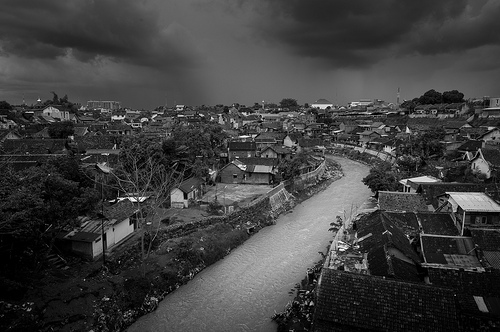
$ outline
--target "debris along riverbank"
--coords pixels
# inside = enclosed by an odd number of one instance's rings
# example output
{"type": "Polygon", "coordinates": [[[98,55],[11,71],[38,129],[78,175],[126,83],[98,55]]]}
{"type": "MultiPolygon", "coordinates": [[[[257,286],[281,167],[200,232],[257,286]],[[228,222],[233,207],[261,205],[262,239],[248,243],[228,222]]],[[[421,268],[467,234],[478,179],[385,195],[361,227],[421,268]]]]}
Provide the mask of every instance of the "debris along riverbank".
{"type": "MultiPolygon", "coordinates": [[[[17,324],[18,330],[57,331],[122,331],[141,316],[154,310],[160,301],[171,292],[190,280],[205,267],[219,260],[250,237],[248,230],[253,229],[255,233],[261,228],[274,223],[275,213],[271,213],[272,209],[268,200],[263,200],[248,210],[242,209],[228,216],[217,216],[188,220],[175,220],[158,235],[152,253],[147,261],[145,276],[142,273],[139,243],[132,243],[124,247],[120,254],[115,254],[107,260],[106,268],[101,268],[101,262],[84,263],[80,261],[70,265],[70,269],[62,271],[52,271],[36,282],[36,287],[29,291],[22,301],[35,303],[26,310],[9,308],[9,324],[0,323],[1,330],[6,330],[17,324]]],[[[337,165],[329,164],[328,172],[332,176],[326,176],[314,187],[320,188],[323,183],[338,175],[337,165]]],[[[311,196],[314,190],[309,189],[306,194],[299,195],[294,199],[294,203],[311,196]]]]}
{"type": "Polygon", "coordinates": [[[275,312],[271,318],[278,324],[277,332],[300,331],[309,331],[311,327],[315,303],[315,291],[318,279],[320,275],[322,267],[325,261],[326,256],[324,253],[320,252],[322,259],[315,263],[312,267],[307,269],[306,273],[306,277],[289,292],[292,296],[295,292],[295,296],[293,300],[288,302],[284,309],[284,311],[279,313],[275,312]]]}

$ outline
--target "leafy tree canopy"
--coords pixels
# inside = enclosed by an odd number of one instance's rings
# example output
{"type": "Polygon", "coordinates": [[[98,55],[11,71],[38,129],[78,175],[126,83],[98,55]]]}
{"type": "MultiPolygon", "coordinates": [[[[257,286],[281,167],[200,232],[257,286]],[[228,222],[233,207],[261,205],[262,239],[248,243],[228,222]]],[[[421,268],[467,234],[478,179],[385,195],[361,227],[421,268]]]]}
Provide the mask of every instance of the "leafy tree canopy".
{"type": "Polygon", "coordinates": [[[446,103],[460,103],[464,102],[464,94],[460,92],[457,90],[450,90],[452,91],[447,91],[443,92],[443,102],[446,103]]]}
{"type": "Polygon", "coordinates": [[[396,191],[398,187],[399,183],[399,176],[391,169],[391,165],[387,163],[381,163],[371,168],[369,174],[361,181],[370,188],[373,193],[377,193],[379,191],[396,191]]]}
{"type": "Polygon", "coordinates": [[[282,180],[291,180],[295,178],[301,174],[301,170],[303,166],[307,164],[307,160],[308,158],[306,153],[302,152],[296,155],[292,160],[282,160],[278,166],[278,169],[280,173],[282,180]]]}
{"type": "Polygon", "coordinates": [[[6,171],[0,182],[0,235],[3,245],[0,249],[0,259],[7,263],[23,262],[30,266],[39,263],[52,244],[57,233],[65,228],[76,224],[77,217],[93,212],[99,200],[99,195],[93,187],[92,181],[88,180],[83,170],[79,169],[76,161],[66,160],[67,157],[63,157],[38,167],[32,167],[19,172],[6,171]]]}
{"type": "Polygon", "coordinates": [[[283,108],[287,108],[294,107],[298,106],[297,100],[292,98],[285,98],[280,101],[280,107],[283,108]]]}
{"type": "Polygon", "coordinates": [[[12,108],[12,106],[6,101],[0,101],[0,110],[11,110],[12,108]]]}
{"type": "Polygon", "coordinates": [[[436,91],[432,89],[423,94],[419,99],[419,104],[423,105],[424,104],[439,104],[443,102],[443,97],[441,93],[436,91]]]}
{"type": "Polygon", "coordinates": [[[48,127],[48,133],[51,138],[58,139],[64,139],[74,134],[74,126],[73,122],[69,121],[64,121],[60,122],[56,122],[52,124],[48,127]]]}

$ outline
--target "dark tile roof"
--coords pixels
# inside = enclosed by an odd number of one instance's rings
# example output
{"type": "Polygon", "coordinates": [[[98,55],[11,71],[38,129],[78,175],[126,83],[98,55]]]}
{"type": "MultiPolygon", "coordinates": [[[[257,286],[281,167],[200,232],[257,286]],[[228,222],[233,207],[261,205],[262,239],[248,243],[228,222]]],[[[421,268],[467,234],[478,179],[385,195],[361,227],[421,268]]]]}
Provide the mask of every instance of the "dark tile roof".
{"type": "Polygon", "coordinates": [[[384,214],[406,235],[410,237],[415,237],[420,231],[420,227],[419,223],[417,219],[416,213],[412,212],[392,212],[386,211],[384,214]]]}
{"type": "Polygon", "coordinates": [[[448,213],[440,213],[431,212],[427,213],[418,213],[416,214],[422,227],[422,231],[426,234],[446,235],[457,236],[459,235],[459,232],[453,221],[452,216],[448,213]]]}
{"type": "Polygon", "coordinates": [[[413,193],[394,192],[384,191],[378,191],[378,200],[379,206],[381,210],[390,211],[429,211],[424,199],[421,195],[413,193]]]}
{"type": "Polygon", "coordinates": [[[482,154],[486,161],[495,166],[500,166],[500,150],[496,149],[481,149],[482,154]]]}
{"type": "Polygon", "coordinates": [[[85,151],[91,149],[93,150],[98,149],[111,149],[116,146],[119,147],[120,141],[116,136],[112,135],[86,135],[84,136],[75,136],[75,140],[77,143],[80,150],[85,151]]]}
{"type": "Polygon", "coordinates": [[[106,130],[109,132],[110,131],[128,131],[132,130],[132,127],[130,125],[122,123],[111,123],[106,130]]]}
{"type": "Polygon", "coordinates": [[[457,148],[457,151],[464,151],[471,152],[475,152],[482,147],[483,143],[483,141],[481,140],[468,140],[457,148]]]}
{"type": "Polygon", "coordinates": [[[266,121],[261,124],[262,126],[262,128],[274,129],[278,130],[283,128],[283,124],[282,121],[275,121],[269,122],[271,121],[266,121]]]}
{"type": "Polygon", "coordinates": [[[279,141],[283,141],[284,137],[285,139],[286,134],[277,132],[262,132],[255,137],[255,141],[257,142],[274,140],[279,141]]]}
{"type": "Polygon", "coordinates": [[[432,118],[409,118],[406,125],[410,128],[412,129],[421,130],[427,130],[434,127],[441,127],[442,123],[437,122],[437,120],[432,118]]]}
{"type": "Polygon", "coordinates": [[[287,135],[293,142],[298,142],[301,138],[302,140],[302,135],[299,133],[291,133],[287,135]]]}
{"type": "Polygon", "coordinates": [[[343,272],[331,269],[323,269],[317,292],[316,307],[313,320],[315,331],[336,331],[340,330],[365,331],[454,331],[458,329],[456,304],[453,291],[448,289],[429,286],[423,284],[403,282],[366,275],[343,272]]]}
{"type": "Polygon", "coordinates": [[[178,188],[185,193],[189,193],[193,191],[194,189],[199,188],[202,183],[202,180],[198,178],[194,177],[193,177],[184,181],[180,184],[178,188]]]}
{"type": "Polygon", "coordinates": [[[229,150],[232,151],[256,151],[256,143],[254,142],[229,142],[229,150]]]}
{"type": "Polygon", "coordinates": [[[299,139],[299,143],[298,141],[299,146],[303,147],[304,148],[308,148],[316,146],[320,146],[324,144],[323,143],[321,139],[299,139]]]}
{"type": "Polygon", "coordinates": [[[116,222],[120,222],[132,216],[137,210],[137,205],[135,205],[127,199],[125,199],[116,203],[112,205],[106,206],[104,210],[104,214],[107,219],[113,223],[116,222]]]}
{"type": "Polygon", "coordinates": [[[419,273],[416,265],[403,261],[396,256],[390,254],[387,245],[374,248],[368,252],[367,256],[368,268],[371,275],[386,277],[408,281],[420,282],[423,280],[419,277],[419,273]]]}
{"type": "Polygon", "coordinates": [[[460,293],[481,296],[491,296],[500,297],[500,271],[485,272],[481,273],[456,269],[428,268],[429,281],[435,285],[451,288],[460,293]]]}
{"type": "Polygon", "coordinates": [[[457,294],[457,300],[459,312],[459,320],[463,331],[498,331],[500,324],[500,282],[500,273],[497,271],[480,273],[455,269],[449,269],[429,268],[428,271],[429,280],[432,284],[453,289],[457,294]],[[475,301],[475,297],[482,301],[488,312],[481,311],[475,301]]]}
{"type": "Polygon", "coordinates": [[[5,154],[66,154],[66,139],[16,139],[14,140],[4,140],[2,147],[5,154]]]}
{"type": "Polygon", "coordinates": [[[378,210],[375,211],[362,217],[356,222],[357,228],[358,239],[365,237],[363,240],[358,242],[361,251],[367,252],[376,248],[387,245],[396,248],[412,260],[418,264],[421,260],[411,245],[407,236],[402,232],[385,212],[378,210]]]}
{"type": "Polygon", "coordinates": [[[471,236],[473,239],[474,243],[478,245],[480,249],[488,251],[500,251],[500,229],[496,228],[497,229],[475,228],[470,228],[471,236]]]}

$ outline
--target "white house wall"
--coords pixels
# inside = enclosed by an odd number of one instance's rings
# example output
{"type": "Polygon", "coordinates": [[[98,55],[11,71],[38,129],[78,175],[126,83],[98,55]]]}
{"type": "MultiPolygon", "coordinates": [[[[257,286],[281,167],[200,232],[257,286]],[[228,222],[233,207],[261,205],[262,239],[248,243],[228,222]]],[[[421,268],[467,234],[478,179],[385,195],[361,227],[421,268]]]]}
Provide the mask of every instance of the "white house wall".
{"type": "Polygon", "coordinates": [[[114,230],[114,238],[115,244],[120,242],[121,241],[126,237],[132,233],[134,232],[134,224],[130,225],[130,218],[127,218],[121,222],[114,225],[112,229],[114,230]]]}
{"type": "Polygon", "coordinates": [[[171,201],[172,207],[180,207],[181,203],[183,207],[187,207],[187,202],[184,198],[184,194],[180,189],[176,188],[172,190],[171,195],[171,201]]]}
{"type": "Polygon", "coordinates": [[[477,171],[483,174],[485,174],[488,179],[491,175],[490,169],[486,161],[482,159],[477,159],[473,161],[471,165],[473,171],[477,171]]]}

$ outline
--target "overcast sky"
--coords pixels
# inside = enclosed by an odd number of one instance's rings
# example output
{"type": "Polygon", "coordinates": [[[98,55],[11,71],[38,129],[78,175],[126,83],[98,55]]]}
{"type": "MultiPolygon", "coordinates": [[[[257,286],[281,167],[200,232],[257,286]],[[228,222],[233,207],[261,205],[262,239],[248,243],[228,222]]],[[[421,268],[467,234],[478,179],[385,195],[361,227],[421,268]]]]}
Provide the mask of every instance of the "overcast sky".
{"type": "Polygon", "coordinates": [[[500,0],[166,0],[0,0],[0,99],[16,105],[24,100],[31,105],[39,96],[42,100],[51,99],[53,90],[61,97],[67,94],[71,101],[85,104],[87,100],[117,100],[127,107],[148,109],[167,104],[207,105],[239,103],[249,105],[262,101],[279,103],[283,98],[295,98],[301,105],[323,98],[340,105],[361,99],[381,99],[395,103],[398,86],[401,91],[401,100],[418,97],[431,88],[441,92],[456,89],[464,93],[466,97],[500,96],[500,0]]]}

